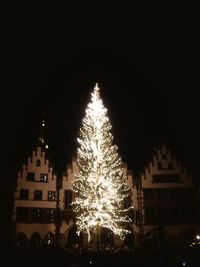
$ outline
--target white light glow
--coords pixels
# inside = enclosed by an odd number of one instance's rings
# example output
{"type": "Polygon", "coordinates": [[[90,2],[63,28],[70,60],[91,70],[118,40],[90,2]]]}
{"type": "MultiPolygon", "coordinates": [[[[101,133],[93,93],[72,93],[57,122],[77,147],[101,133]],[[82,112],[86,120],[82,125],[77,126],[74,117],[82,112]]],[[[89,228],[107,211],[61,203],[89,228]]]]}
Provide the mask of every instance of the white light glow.
{"type": "Polygon", "coordinates": [[[76,215],[78,233],[84,230],[88,233],[88,237],[90,240],[90,233],[98,227],[104,227],[110,229],[123,240],[127,232],[130,232],[123,227],[132,220],[127,215],[128,210],[133,207],[125,209],[124,204],[125,199],[129,196],[129,187],[122,169],[122,161],[118,154],[118,150],[117,146],[112,144],[113,138],[111,131],[111,125],[107,116],[107,110],[103,105],[99,92],[99,87],[96,85],[91,96],[91,102],[87,105],[86,114],[82,122],[82,124],[78,140],[77,161],[79,169],[79,173],[75,176],[74,190],[76,197],[73,203],[73,209],[76,215]]]}
{"type": "Polygon", "coordinates": [[[196,236],[197,241],[198,240],[200,240],[200,235],[198,233],[196,236]]]}

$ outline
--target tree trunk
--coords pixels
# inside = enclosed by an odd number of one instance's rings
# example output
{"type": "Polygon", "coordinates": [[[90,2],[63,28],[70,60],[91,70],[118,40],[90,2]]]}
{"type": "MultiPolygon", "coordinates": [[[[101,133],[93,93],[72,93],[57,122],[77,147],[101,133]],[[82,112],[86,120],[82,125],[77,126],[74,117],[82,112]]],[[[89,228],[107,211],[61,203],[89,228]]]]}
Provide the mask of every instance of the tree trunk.
{"type": "Polygon", "coordinates": [[[99,250],[101,246],[101,231],[100,226],[98,223],[96,230],[96,244],[97,250],[99,250]]]}

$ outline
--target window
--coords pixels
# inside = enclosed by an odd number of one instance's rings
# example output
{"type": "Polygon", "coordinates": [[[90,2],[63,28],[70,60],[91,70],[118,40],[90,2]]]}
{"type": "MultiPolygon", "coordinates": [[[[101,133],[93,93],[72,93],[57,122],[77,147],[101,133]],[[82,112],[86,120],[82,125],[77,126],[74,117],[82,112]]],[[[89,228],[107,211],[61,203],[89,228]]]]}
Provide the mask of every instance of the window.
{"type": "Polygon", "coordinates": [[[139,213],[139,211],[134,209],[134,220],[136,225],[139,225],[141,221],[141,217],[139,213]]]}
{"type": "Polygon", "coordinates": [[[144,189],[144,198],[150,200],[154,199],[153,198],[153,190],[151,189],[144,189]]]}
{"type": "Polygon", "coordinates": [[[41,161],[38,159],[36,162],[36,166],[39,166],[37,167],[41,166],[41,161]]]}
{"type": "Polygon", "coordinates": [[[45,221],[48,223],[50,223],[55,221],[55,209],[46,209],[46,214],[45,218],[46,216],[45,221]]]}
{"type": "Polygon", "coordinates": [[[105,245],[103,246],[109,246],[113,247],[114,243],[114,240],[113,233],[110,229],[106,228],[104,228],[102,227],[101,231],[100,235],[101,233],[101,243],[105,245]]]}
{"type": "Polygon", "coordinates": [[[21,232],[18,234],[17,235],[16,242],[17,246],[22,247],[20,248],[25,248],[27,244],[27,238],[25,234],[21,232]]]}
{"type": "Polygon", "coordinates": [[[170,174],[166,175],[162,174],[164,175],[153,175],[153,182],[156,183],[176,183],[180,182],[180,176],[177,174],[170,174]]]}
{"type": "Polygon", "coordinates": [[[156,196],[157,200],[161,201],[161,200],[165,199],[165,189],[155,189],[156,196]]]}
{"type": "Polygon", "coordinates": [[[35,190],[34,195],[34,200],[42,200],[42,191],[40,190],[35,190]]]}
{"type": "Polygon", "coordinates": [[[56,192],[54,191],[48,191],[48,200],[52,201],[55,200],[56,200],[56,192]]]}
{"type": "Polygon", "coordinates": [[[150,208],[149,207],[145,207],[145,222],[146,224],[150,223],[150,208]]]}
{"type": "Polygon", "coordinates": [[[55,242],[54,235],[52,233],[48,233],[45,237],[44,240],[45,246],[48,247],[53,246],[55,242]]]}
{"type": "Polygon", "coordinates": [[[31,211],[31,216],[32,214],[31,219],[32,223],[42,223],[42,209],[37,208],[33,208],[31,211]]]}
{"type": "Polygon", "coordinates": [[[132,203],[131,198],[130,194],[128,197],[127,196],[124,202],[124,208],[128,208],[131,207],[132,203]]]}
{"type": "Polygon", "coordinates": [[[65,193],[65,209],[71,209],[72,208],[71,203],[72,205],[72,190],[66,190],[65,193]]]}
{"type": "Polygon", "coordinates": [[[48,174],[44,173],[41,173],[40,176],[40,181],[43,182],[47,182],[48,180],[48,174]]]}
{"type": "Polygon", "coordinates": [[[17,209],[16,220],[17,222],[26,223],[28,222],[28,208],[22,207],[18,207],[17,209]]]}
{"type": "Polygon", "coordinates": [[[18,197],[22,200],[24,200],[28,199],[28,195],[29,191],[26,189],[21,189],[20,192],[20,197],[18,197]]]}
{"type": "Polygon", "coordinates": [[[162,154],[162,159],[167,159],[167,155],[166,154],[162,154]]]}
{"type": "Polygon", "coordinates": [[[146,207],[145,210],[145,223],[148,224],[158,224],[158,208],[156,207],[146,207]]]}
{"type": "Polygon", "coordinates": [[[34,181],[35,179],[35,173],[31,172],[28,172],[27,175],[27,181],[34,181]]]}
{"type": "Polygon", "coordinates": [[[29,245],[30,243],[30,247],[35,249],[36,248],[40,248],[41,246],[41,237],[39,233],[35,232],[36,233],[33,233],[31,237],[30,241],[29,245]]]}
{"type": "Polygon", "coordinates": [[[173,165],[171,161],[169,162],[168,163],[168,169],[172,170],[173,169],[173,165]]]}
{"type": "Polygon", "coordinates": [[[158,170],[161,170],[162,168],[162,162],[157,162],[157,166],[158,170]]]}

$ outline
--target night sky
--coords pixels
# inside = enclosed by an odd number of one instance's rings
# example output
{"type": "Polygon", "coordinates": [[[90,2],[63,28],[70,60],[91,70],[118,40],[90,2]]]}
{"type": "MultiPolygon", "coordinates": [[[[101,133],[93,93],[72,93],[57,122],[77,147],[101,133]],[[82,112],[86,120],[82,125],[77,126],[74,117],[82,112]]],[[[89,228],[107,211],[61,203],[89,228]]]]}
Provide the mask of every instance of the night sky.
{"type": "Polygon", "coordinates": [[[61,9],[63,7],[27,8],[27,12],[18,11],[16,15],[14,6],[5,27],[5,42],[3,68],[5,72],[5,82],[2,88],[1,107],[1,120],[3,167],[3,199],[9,202],[16,179],[17,172],[30,154],[36,143],[40,128],[40,123],[42,112],[46,112],[46,140],[50,147],[49,153],[52,160],[58,170],[64,170],[66,164],[70,163],[72,155],[76,152],[76,140],[83,116],[93,87],[97,81],[101,89],[101,94],[113,127],[114,142],[119,146],[119,152],[122,158],[135,173],[142,171],[146,163],[151,159],[154,147],[158,147],[162,144],[166,144],[198,181],[198,172],[200,144],[199,137],[199,99],[198,95],[199,83],[199,65],[196,18],[189,9],[181,7],[166,7],[150,6],[132,7],[116,6],[112,8],[95,6],[89,9],[84,6],[61,9]]]}

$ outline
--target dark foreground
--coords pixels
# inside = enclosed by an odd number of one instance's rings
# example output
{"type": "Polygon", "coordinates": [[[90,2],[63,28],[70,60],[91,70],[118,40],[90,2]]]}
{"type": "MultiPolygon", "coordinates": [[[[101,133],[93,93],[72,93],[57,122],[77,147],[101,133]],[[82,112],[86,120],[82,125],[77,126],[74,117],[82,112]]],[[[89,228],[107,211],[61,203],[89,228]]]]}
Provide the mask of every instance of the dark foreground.
{"type": "Polygon", "coordinates": [[[171,248],[165,251],[153,251],[149,252],[142,249],[136,249],[130,250],[124,249],[120,249],[100,251],[88,251],[84,250],[80,251],[70,251],[57,249],[53,248],[45,249],[22,249],[16,248],[11,250],[9,254],[5,255],[6,259],[4,266],[36,267],[43,267],[41,266],[50,267],[71,267],[100,266],[104,267],[108,266],[117,267],[121,266],[126,267],[132,266],[139,267],[145,267],[150,266],[154,267],[158,266],[169,267],[173,267],[177,266],[182,267],[195,267],[200,266],[200,247],[197,246],[192,248],[171,248]]]}

